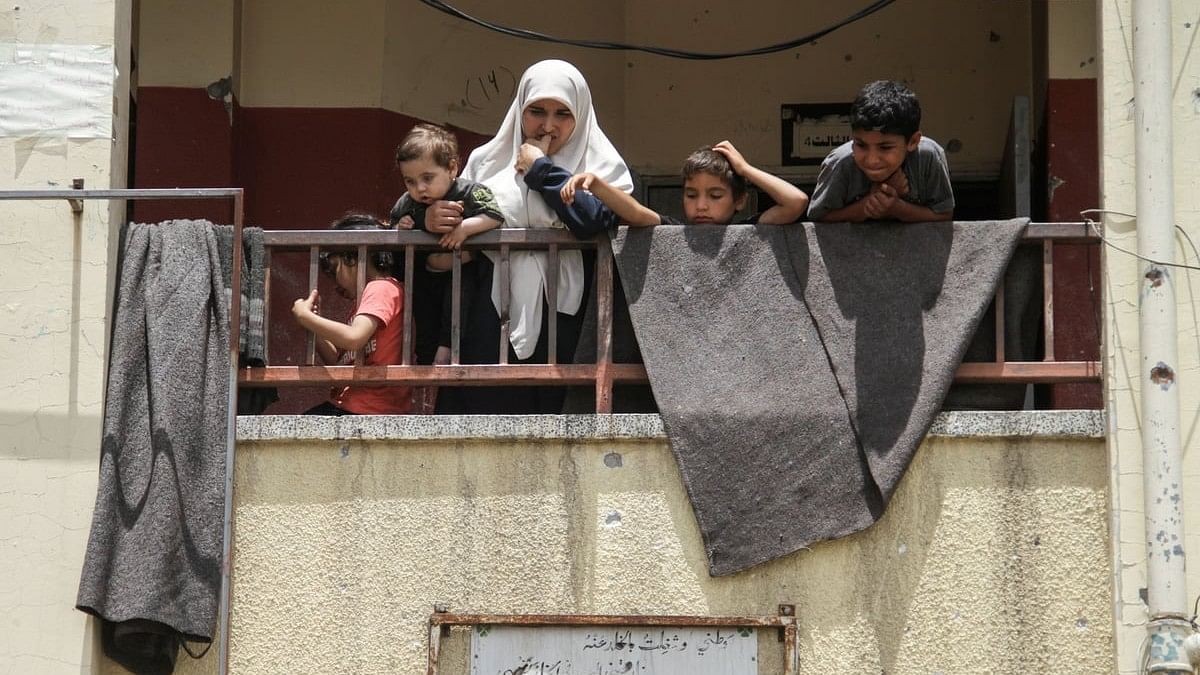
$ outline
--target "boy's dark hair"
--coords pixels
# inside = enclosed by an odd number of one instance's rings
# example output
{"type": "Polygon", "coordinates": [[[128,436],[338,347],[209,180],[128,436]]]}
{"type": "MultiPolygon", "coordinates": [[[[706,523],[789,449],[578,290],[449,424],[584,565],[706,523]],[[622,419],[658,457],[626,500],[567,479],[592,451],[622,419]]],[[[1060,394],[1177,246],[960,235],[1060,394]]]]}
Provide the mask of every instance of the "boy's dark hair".
{"type": "Polygon", "coordinates": [[[877,131],[887,134],[901,134],[907,142],[920,129],[921,117],[921,110],[918,98],[912,90],[900,82],[879,79],[864,86],[851,106],[850,121],[852,130],[877,131]]]}
{"type": "MultiPolygon", "coordinates": [[[[392,229],[370,214],[350,213],[334,221],[329,228],[336,230],[361,230],[392,229]]],[[[335,248],[328,251],[322,251],[319,255],[319,265],[325,273],[330,274],[333,268],[330,259],[332,255],[341,256],[347,263],[352,264],[356,263],[358,257],[356,249],[346,248],[335,248]]],[[[393,254],[388,251],[373,251],[371,255],[374,266],[381,272],[388,273],[392,271],[394,261],[393,254]]]]}
{"type": "Polygon", "coordinates": [[[726,157],[715,151],[709,146],[704,146],[691,153],[686,159],[682,169],[682,176],[685,181],[699,173],[704,173],[717,177],[730,187],[735,199],[739,199],[746,194],[747,186],[745,178],[735,172],[726,157]]]}
{"type": "Polygon", "coordinates": [[[405,137],[396,149],[395,162],[397,167],[403,162],[419,159],[427,155],[431,156],[435,163],[442,168],[449,170],[452,162],[458,160],[459,152],[456,139],[453,134],[443,127],[423,123],[415,126],[405,137]]]}

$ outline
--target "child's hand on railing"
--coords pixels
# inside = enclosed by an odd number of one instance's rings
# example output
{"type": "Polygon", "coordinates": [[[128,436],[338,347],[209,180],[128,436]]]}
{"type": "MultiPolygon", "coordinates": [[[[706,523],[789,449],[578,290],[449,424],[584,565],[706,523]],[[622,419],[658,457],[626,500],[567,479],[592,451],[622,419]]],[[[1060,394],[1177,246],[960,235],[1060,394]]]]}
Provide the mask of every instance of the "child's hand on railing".
{"type": "Polygon", "coordinates": [[[872,186],[871,192],[864,200],[864,212],[869,219],[882,219],[889,215],[891,210],[897,199],[896,190],[890,185],[886,183],[880,183],[872,186]]]}
{"type": "Polygon", "coordinates": [[[400,218],[397,222],[398,228],[403,229],[410,230],[414,228],[415,222],[411,215],[405,215],[400,218]]]}
{"type": "Polygon", "coordinates": [[[456,250],[460,249],[464,241],[469,237],[469,233],[461,225],[451,230],[442,236],[439,243],[444,248],[452,250],[456,250]]]}

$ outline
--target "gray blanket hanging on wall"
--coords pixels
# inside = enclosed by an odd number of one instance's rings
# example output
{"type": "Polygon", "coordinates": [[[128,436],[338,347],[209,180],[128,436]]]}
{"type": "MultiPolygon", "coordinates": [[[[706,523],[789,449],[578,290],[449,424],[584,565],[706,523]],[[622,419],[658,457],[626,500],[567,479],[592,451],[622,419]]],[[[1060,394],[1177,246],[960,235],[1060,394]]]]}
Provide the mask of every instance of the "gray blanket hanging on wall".
{"type": "Polygon", "coordinates": [[[623,228],[614,238],[615,257],[648,374],[704,540],[712,575],[731,574],[817,542],[860,531],[877,521],[937,413],[968,342],[1001,277],[1026,224],[1025,220],[963,223],[761,226],[664,226],[643,229],[623,228]]]}
{"type": "MultiPolygon", "coordinates": [[[[220,581],[229,376],[228,289],[232,243],[228,228],[201,221],[178,220],[154,225],[130,224],[124,232],[113,324],[96,504],[77,599],[77,608],[101,618],[104,653],[136,673],[170,673],[182,640],[209,642],[214,638],[220,581]]],[[[245,357],[266,359],[260,319],[246,317],[254,308],[247,298],[261,298],[262,273],[248,270],[261,257],[261,229],[246,228],[248,247],[244,277],[242,334],[245,357]]]]}

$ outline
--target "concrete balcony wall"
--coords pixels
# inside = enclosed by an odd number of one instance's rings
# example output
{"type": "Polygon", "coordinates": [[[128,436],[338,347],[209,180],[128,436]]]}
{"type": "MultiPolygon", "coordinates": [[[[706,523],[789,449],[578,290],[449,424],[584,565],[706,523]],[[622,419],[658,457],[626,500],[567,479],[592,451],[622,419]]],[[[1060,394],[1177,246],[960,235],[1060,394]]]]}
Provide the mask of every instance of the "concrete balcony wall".
{"type": "MultiPolygon", "coordinates": [[[[1096,673],[1113,671],[1105,452],[1101,413],[944,413],[915,459],[882,521],[859,535],[827,542],[731,577],[710,578],[694,516],[657,416],[482,418],[241,418],[237,466],[235,564],[231,673],[412,673],[425,671],[428,617],[437,602],[461,613],[774,614],[781,602],[798,607],[800,673],[1096,673]]],[[[458,630],[447,641],[442,673],[466,673],[466,637],[458,630]]],[[[781,673],[781,653],[773,633],[760,638],[760,673],[781,673]]],[[[203,661],[181,663],[180,673],[216,673],[215,649],[203,661]]]]}

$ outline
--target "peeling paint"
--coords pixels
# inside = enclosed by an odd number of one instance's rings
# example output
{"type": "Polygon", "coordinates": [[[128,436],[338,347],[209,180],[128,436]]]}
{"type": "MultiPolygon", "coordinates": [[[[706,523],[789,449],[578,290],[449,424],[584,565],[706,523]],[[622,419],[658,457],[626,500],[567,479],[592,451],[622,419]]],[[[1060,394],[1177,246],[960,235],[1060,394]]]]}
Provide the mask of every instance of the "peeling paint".
{"type": "Polygon", "coordinates": [[[610,452],[604,455],[603,462],[608,468],[619,468],[623,466],[623,458],[621,454],[616,452],[610,452]]]}

